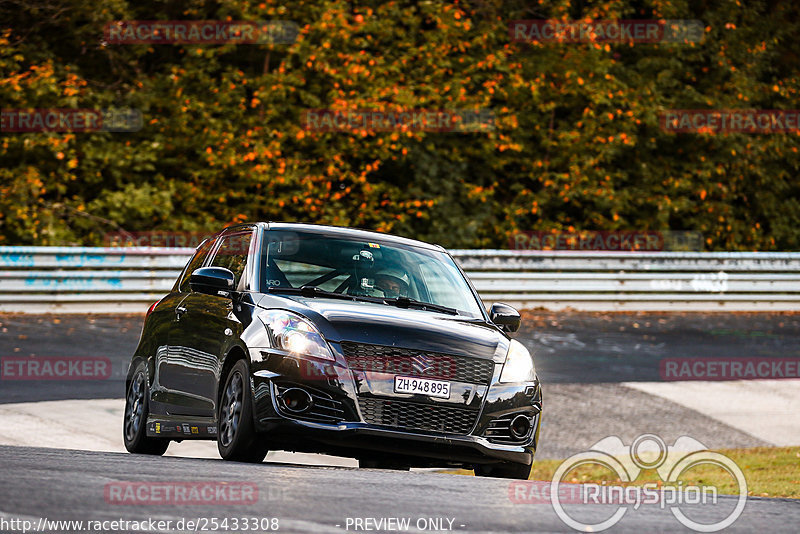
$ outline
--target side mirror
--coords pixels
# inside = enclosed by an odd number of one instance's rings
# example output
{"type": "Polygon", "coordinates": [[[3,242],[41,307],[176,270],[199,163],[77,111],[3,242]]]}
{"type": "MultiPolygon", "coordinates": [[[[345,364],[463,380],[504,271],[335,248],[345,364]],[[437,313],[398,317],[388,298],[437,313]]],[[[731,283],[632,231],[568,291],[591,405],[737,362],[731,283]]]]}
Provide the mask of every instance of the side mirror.
{"type": "Polygon", "coordinates": [[[230,296],[230,292],[234,290],[234,284],[235,278],[233,273],[229,269],[220,267],[204,267],[196,270],[190,275],[189,282],[191,290],[201,293],[218,296],[230,296]]]}
{"type": "Polygon", "coordinates": [[[494,303],[491,308],[490,313],[490,320],[504,331],[510,333],[517,331],[519,329],[521,321],[521,317],[519,313],[515,308],[503,303],[494,303]]]}

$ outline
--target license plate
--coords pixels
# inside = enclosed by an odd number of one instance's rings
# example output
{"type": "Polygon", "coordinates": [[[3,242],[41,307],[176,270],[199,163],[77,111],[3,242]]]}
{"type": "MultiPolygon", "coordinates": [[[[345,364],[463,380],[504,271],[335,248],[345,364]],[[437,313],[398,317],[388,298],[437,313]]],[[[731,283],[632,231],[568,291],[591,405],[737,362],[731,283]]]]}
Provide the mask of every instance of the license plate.
{"type": "Polygon", "coordinates": [[[449,399],[450,395],[450,382],[446,381],[435,380],[420,378],[396,376],[394,379],[394,392],[399,393],[420,394],[440,398],[449,399]]]}

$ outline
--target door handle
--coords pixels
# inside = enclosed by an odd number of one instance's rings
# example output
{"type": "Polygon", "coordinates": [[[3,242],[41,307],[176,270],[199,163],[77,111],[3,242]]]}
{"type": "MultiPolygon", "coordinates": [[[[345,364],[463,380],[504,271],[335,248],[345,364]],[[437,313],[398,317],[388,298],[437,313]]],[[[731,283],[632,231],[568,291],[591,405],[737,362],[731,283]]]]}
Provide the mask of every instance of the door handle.
{"type": "Polygon", "coordinates": [[[175,308],[176,314],[178,321],[182,316],[183,314],[187,312],[187,308],[186,308],[182,306],[179,306],[175,308]]]}

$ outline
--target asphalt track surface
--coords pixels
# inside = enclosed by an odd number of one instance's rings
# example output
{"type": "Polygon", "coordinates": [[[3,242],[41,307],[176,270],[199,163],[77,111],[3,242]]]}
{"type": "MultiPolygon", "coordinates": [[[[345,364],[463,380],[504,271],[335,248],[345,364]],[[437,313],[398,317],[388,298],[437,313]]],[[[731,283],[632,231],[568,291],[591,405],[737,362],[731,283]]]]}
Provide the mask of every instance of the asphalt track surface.
{"type": "MultiPolygon", "coordinates": [[[[543,385],[544,407],[541,446],[537,458],[563,458],[584,450],[606,435],[617,435],[627,442],[646,431],[656,433],[670,443],[682,435],[690,435],[710,448],[733,448],[771,445],[765,441],[672,402],[626,387],[621,383],[659,380],[659,362],[666,357],[722,356],[729,357],[800,357],[800,315],[786,314],[600,314],[578,313],[541,314],[527,313],[517,338],[532,350],[543,385]]],[[[0,380],[0,404],[70,399],[124,398],[124,374],[141,332],[142,316],[35,316],[0,316],[0,356],[98,356],[110,358],[112,368],[109,380],[57,381],[28,381],[0,380]]]]}
{"type": "MultiPolygon", "coordinates": [[[[26,518],[35,522],[44,516],[49,520],[117,520],[141,521],[150,518],[177,521],[183,518],[278,518],[280,532],[354,532],[353,522],[348,530],[348,519],[409,518],[414,531],[429,531],[416,528],[419,521],[441,518],[452,520],[452,532],[570,532],[549,503],[519,504],[509,498],[510,481],[435,473],[312,467],[265,463],[257,466],[220,461],[46,449],[1,447],[0,451],[3,467],[0,488],[1,518],[26,518]],[[250,505],[123,505],[106,503],[105,489],[108,484],[160,480],[250,482],[258,486],[258,502],[250,505]]],[[[744,512],[728,531],[734,532],[795,532],[800,519],[800,503],[795,500],[749,499],[744,512]]],[[[669,509],[653,505],[628,510],[612,532],[689,532],[676,521],[669,509]]],[[[601,521],[617,510],[618,505],[582,505],[582,510],[571,512],[587,523],[601,521]]],[[[718,507],[682,507],[694,521],[710,523],[720,519],[718,507]]],[[[734,499],[726,496],[717,506],[730,508],[734,499]]]]}
{"type": "MultiPolygon", "coordinates": [[[[270,463],[254,466],[213,460],[171,457],[155,458],[100,452],[0,446],[0,532],[18,532],[1,521],[15,518],[142,520],[152,517],[166,519],[209,517],[277,517],[281,532],[323,532],[368,531],[347,526],[347,518],[410,518],[413,532],[417,521],[443,517],[453,520],[452,532],[570,532],[549,503],[517,503],[511,498],[509,481],[425,472],[402,472],[270,463]],[[106,503],[103,492],[106,484],[120,481],[248,481],[258,485],[260,498],[254,505],[199,505],[125,506],[106,503]]],[[[617,435],[626,443],[644,432],[655,432],[671,444],[680,435],[689,435],[711,448],[768,445],[754,436],[679,405],[624,386],[621,382],[658,381],[661,358],[705,356],[746,357],[800,357],[800,315],[776,314],[527,314],[517,338],[533,350],[544,387],[545,416],[538,458],[563,458],[583,450],[604,436],[617,435]]],[[[0,381],[0,404],[69,399],[123,398],[124,376],[141,329],[142,316],[63,316],[0,316],[0,356],[104,356],[112,362],[112,377],[101,381],[0,381]]],[[[800,513],[800,501],[750,498],[731,531],[796,532],[800,513]]],[[[611,532],[686,531],[668,509],[650,505],[629,511],[611,532]]],[[[732,497],[725,497],[718,505],[693,507],[690,516],[703,523],[718,520],[722,509],[732,506],[732,497]]],[[[589,522],[608,518],[618,505],[582,505],[578,513],[589,522]]]]}

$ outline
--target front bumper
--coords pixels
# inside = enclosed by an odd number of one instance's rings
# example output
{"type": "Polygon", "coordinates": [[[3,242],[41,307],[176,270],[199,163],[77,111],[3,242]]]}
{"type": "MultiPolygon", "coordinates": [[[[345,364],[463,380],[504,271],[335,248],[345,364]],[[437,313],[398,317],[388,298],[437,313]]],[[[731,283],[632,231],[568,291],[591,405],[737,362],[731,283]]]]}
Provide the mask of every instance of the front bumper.
{"type": "Polygon", "coordinates": [[[515,446],[494,444],[479,436],[434,435],[409,431],[384,429],[363,423],[341,423],[336,426],[297,420],[277,419],[261,421],[263,430],[269,437],[269,441],[283,449],[304,452],[324,452],[335,455],[357,458],[378,458],[382,457],[416,466],[455,466],[494,463],[505,461],[530,465],[533,461],[535,450],[532,446],[515,446]]]}
{"type": "Polygon", "coordinates": [[[251,383],[254,401],[254,416],[256,428],[269,442],[271,448],[303,452],[320,452],[347,457],[377,459],[381,458],[414,466],[470,466],[503,462],[531,465],[538,442],[541,417],[541,387],[537,381],[503,385],[497,382],[501,366],[497,366],[489,385],[472,385],[469,395],[464,394],[465,384],[453,383],[453,390],[462,394],[453,396],[453,401],[436,403],[434,399],[416,399],[394,394],[387,388],[392,377],[376,373],[361,373],[350,370],[338,360],[334,363],[302,359],[274,353],[266,349],[252,349],[251,354],[251,383]],[[368,422],[363,413],[364,399],[369,399],[409,404],[415,400],[428,403],[413,405],[431,409],[474,410],[475,419],[466,432],[453,433],[426,429],[399,427],[368,422]],[[300,387],[310,392],[324,409],[312,414],[289,413],[279,400],[280,392],[291,387],[300,387]],[[521,439],[509,439],[493,432],[498,422],[520,414],[530,418],[530,432],[521,439]]]}

